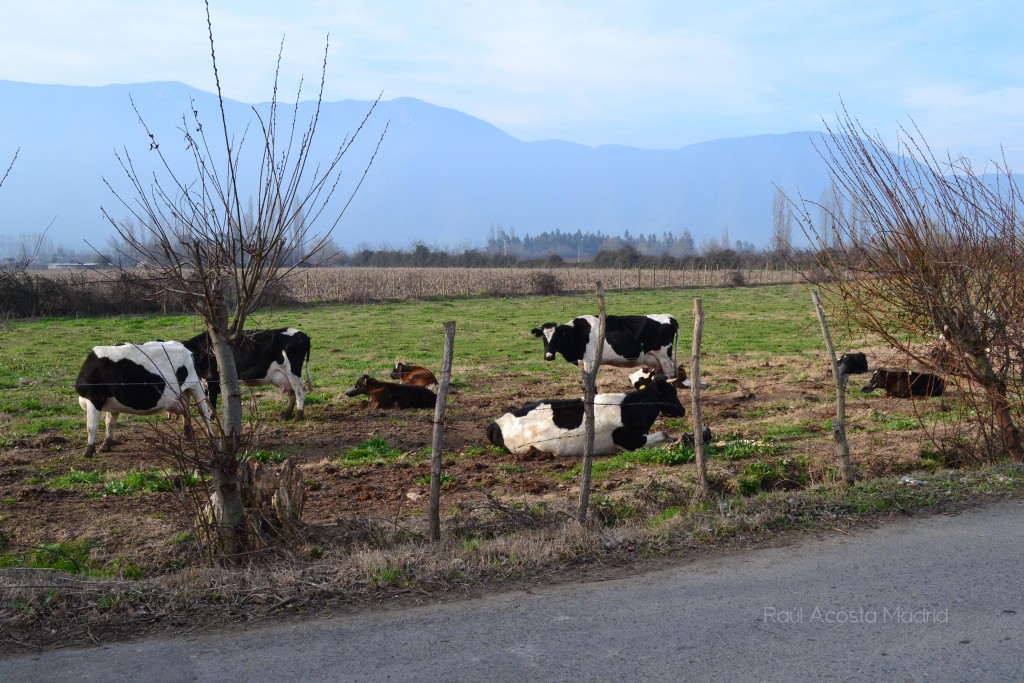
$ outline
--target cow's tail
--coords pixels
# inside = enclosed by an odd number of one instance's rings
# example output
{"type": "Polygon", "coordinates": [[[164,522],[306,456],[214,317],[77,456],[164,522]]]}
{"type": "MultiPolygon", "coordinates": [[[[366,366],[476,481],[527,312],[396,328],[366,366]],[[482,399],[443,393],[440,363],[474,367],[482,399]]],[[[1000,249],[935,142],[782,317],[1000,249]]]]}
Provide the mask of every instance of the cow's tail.
{"type": "Polygon", "coordinates": [[[679,338],[679,325],[677,320],[676,322],[675,339],[671,356],[672,370],[672,377],[675,378],[679,376],[678,366],[679,368],[678,360],[679,338]]]}
{"type": "Polygon", "coordinates": [[[310,358],[311,344],[308,344],[307,347],[305,359],[305,368],[306,378],[305,387],[307,392],[311,392],[313,389],[312,381],[311,380],[309,366],[310,368],[310,358]]]}

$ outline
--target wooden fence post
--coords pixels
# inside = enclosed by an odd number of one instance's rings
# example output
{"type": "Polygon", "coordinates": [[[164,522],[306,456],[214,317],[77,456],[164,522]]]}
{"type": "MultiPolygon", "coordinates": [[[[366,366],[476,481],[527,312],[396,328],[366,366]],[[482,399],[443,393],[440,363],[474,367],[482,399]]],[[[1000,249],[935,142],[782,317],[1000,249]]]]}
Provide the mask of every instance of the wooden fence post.
{"type": "Polygon", "coordinates": [[[595,426],[594,405],[596,393],[596,383],[598,371],[602,360],[606,325],[606,316],[603,285],[600,281],[596,281],[596,288],[599,310],[599,326],[595,357],[591,367],[584,361],[584,367],[581,371],[584,385],[584,410],[585,438],[580,490],[578,517],[578,521],[581,525],[586,523],[588,513],[592,470],[592,464],[595,436],[595,426]]]}
{"type": "Polygon", "coordinates": [[[694,312],[695,316],[691,363],[691,415],[693,427],[695,457],[698,473],[698,479],[702,496],[707,497],[711,494],[707,478],[707,472],[705,446],[703,439],[703,430],[700,391],[700,352],[704,319],[704,314],[701,297],[694,297],[694,312]]]}
{"type": "Polygon", "coordinates": [[[847,485],[853,484],[855,480],[846,433],[845,396],[848,379],[846,373],[839,368],[825,315],[821,305],[817,290],[811,290],[811,296],[819,319],[831,365],[837,396],[837,409],[836,418],[833,425],[833,436],[836,443],[837,456],[844,480],[847,485]]]}
{"type": "Polygon", "coordinates": [[[444,421],[446,402],[450,384],[456,325],[455,321],[444,322],[445,340],[438,394],[435,409],[433,427],[432,452],[429,502],[429,517],[430,537],[431,541],[440,541],[440,496],[444,421]]]}

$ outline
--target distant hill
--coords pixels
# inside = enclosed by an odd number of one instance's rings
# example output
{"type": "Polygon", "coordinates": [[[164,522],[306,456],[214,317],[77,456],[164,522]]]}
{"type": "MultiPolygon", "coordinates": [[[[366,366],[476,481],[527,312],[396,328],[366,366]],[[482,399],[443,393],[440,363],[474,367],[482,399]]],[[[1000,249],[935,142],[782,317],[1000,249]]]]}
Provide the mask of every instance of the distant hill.
{"type": "MultiPolygon", "coordinates": [[[[520,235],[551,231],[598,231],[611,235],[690,231],[696,241],[721,239],[726,229],[729,239],[767,246],[772,230],[771,206],[775,185],[817,200],[826,184],[825,168],[811,142],[821,134],[806,132],[709,141],[673,150],[650,150],[616,146],[589,147],[564,141],[523,142],[474,117],[407,97],[380,102],[344,163],[348,191],[358,179],[386,123],[390,125],[372,169],[334,235],[340,246],[407,246],[418,240],[438,248],[482,245],[492,225],[514,230],[520,235]]],[[[194,105],[208,126],[217,125],[215,96],[179,83],[149,83],[88,88],[0,81],[0,163],[4,168],[17,148],[20,156],[0,193],[0,235],[9,237],[41,231],[53,220],[49,238],[78,248],[84,240],[101,247],[113,233],[100,208],[119,218],[128,215],[102,179],[121,191],[128,189],[114,153],[126,149],[140,168],[154,163],[147,137],[132,108],[132,100],[177,169],[188,172],[192,163],[176,129],[194,105]]],[[[325,156],[353,132],[370,106],[370,102],[342,101],[323,104],[318,147],[325,156]]],[[[256,121],[250,105],[228,100],[227,113],[237,136],[256,121]]],[[[265,116],[267,104],[256,105],[265,116]]]]}

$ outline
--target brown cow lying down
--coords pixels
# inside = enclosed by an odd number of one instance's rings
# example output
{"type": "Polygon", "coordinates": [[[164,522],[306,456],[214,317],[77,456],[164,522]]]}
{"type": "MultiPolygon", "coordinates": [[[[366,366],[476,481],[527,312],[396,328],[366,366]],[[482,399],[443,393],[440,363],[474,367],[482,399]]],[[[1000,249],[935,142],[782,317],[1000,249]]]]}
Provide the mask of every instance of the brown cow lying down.
{"type": "Polygon", "coordinates": [[[425,387],[433,385],[440,385],[434,374],[429,370],[420,366],[409,365],[398,361],[389,376],[403,384],[414,385],[425,387]]]}
{"type": "Polygon", "coordinates": [[[368,395],[368,405],[372,408],[435,408],[437,396],[433,391],[420,386],[379,381],[366,375],[362,375],[350,390],[346,392],[347,396],[352,397],[362,394],[368,395]]]}
{"type": "Polygon", "coordinates": [[[885,389],[887,397],[901,398],[939,396],[943,394],[945,386],[943,379],[937,375],[907,370],[900,370],[878,369],[872,374],[870,382],[862,388],[863,392],[867,393],[879,388],[885,389]]]}

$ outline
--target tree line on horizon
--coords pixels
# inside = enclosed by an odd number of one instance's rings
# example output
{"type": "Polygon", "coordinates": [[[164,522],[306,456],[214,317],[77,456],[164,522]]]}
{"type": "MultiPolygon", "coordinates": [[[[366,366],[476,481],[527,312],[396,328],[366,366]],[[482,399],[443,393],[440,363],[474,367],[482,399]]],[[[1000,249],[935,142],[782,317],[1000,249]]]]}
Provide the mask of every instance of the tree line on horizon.
{"type": "MultiPolygon", "coordinates": [[[[633,236],[628,230],[621,236],[578,230],[574,232],[545,231],[535,235],[518,236],[515,230],[493,225],[483,246],[467,246],[455,249],[431,246],[419,241],[408,247],[361,246],[349,251],[331,242],[315,260],[308,259],[300,249],[290,258],[297,264],[308,266],[345,267],[559,267],[577,265],[584,267],[617,268],[698,268],[702,267],[741,268],[783,265],[783,260],[777,250],[760,248],[741,240],[731,245],[725,230],[721,240],[703,240],[698,246],[687,229],[680,236],[670,232],[633,236]]],[[[116,239],[111,239],[103,249],[70,249],[64,246],[55,246],[46,236],[34,235],[19,240],[0,238],[0,268],[13,268],[29,260],[24,245],[31,244],[35,250],[31,268],[45,268],[51,264],[91,264],[98,266],[130,267],[144,263],[145,259],[116,239]]]]}

